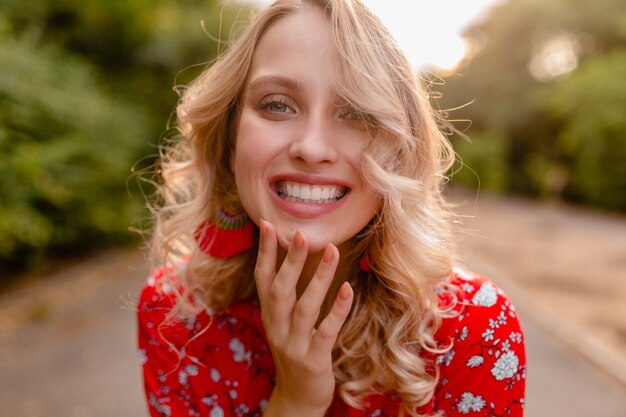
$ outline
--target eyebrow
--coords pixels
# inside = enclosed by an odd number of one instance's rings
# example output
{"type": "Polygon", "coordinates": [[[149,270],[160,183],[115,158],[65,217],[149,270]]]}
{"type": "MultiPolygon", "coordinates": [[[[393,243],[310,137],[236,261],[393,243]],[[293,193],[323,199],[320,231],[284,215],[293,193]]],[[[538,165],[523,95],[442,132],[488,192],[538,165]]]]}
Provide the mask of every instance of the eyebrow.
{"type": "Polygon", "coordinates": [[[274,85],[282,87],[295,92],[301,91],[304,89],[301,83],[291,78],[286,77],[277,75],[265,75],[252,80],[247,87],[247,90],[254,91],[260,89],[266,85],[274,85]]]}

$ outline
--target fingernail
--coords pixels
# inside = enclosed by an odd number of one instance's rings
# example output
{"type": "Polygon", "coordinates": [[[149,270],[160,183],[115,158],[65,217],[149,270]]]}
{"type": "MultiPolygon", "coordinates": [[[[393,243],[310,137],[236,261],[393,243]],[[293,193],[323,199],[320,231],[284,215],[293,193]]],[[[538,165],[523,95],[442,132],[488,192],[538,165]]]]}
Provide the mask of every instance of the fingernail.
{"type": "Polygon", "coordinates": [[[349,283],[348,282],[344,282],[341,286],[339,290],[339,298],[344,301],[348,300],[350,297],[351,287],[349,283]]]}
{"type": "Polygon", "coordinates": [[[261,218],[259,221],[259,225],[260,233],[261,237],[265,238],[267,235],[267,225],[266,221],[261,218]]]}
{"type": "Polygon", "coordinates": [[[323,261],[327,263],[330,263],[332,260],[334,256],[334,253],[333,246],[330,242],[326,247],[324,251],[323,257],[323,261]]]}
{"type": "Polygon", "coordinates": [[[296,231],[293,242],[294,248],[299,250],[300,249],[304,246],[304,237],[301,232],[297,231],[296,231]]]}

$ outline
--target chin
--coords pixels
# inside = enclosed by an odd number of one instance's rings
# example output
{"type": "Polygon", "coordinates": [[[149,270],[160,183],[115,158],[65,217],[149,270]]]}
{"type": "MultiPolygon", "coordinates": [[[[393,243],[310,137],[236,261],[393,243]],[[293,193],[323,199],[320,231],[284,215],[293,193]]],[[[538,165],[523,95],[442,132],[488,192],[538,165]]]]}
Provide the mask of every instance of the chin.
{"type": "Polygon", "coordinates": [[[292,241],[296,231],[298,230],[305,235],[308,241],[308,253],[320,253],[324,251],[328,243],[333,243],[336,247],[342,242],[336,242],[334,238],[330,236],[324,236],[307,229],[306,227],[294,228],[296,227],[285,227],[277,226],[277,232],[278,244],[282,249],[287,250],[291,241],[292,241]]]}
{"type": "MultiPolygon", "coordinates": [[[[326,240],[325,241],[313,239],[309,237],[309,249],[308,251],[310,254],[315,253],[322,253],[325,249],[327,245],[330,241],[326,240]]],[[[338,246],[335,242],[331,242],[337,246],[338,246]]]]}

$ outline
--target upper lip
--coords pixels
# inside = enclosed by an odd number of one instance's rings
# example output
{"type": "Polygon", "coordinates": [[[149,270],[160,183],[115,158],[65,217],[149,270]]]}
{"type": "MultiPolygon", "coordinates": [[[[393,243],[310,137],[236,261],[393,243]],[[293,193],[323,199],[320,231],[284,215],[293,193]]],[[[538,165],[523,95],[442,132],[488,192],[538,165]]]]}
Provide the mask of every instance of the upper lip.
{"type": "Polygon", "coordinates": [[[290,181],[297,182],[305,184],[314,185],[334,185],[344,187],[348,189],[351,188],[348,182],[340,179],[324,176],[296,173],[285,173],[276,175],[270,178],[270,184],[274,184],[280,181],[290,181]]]}

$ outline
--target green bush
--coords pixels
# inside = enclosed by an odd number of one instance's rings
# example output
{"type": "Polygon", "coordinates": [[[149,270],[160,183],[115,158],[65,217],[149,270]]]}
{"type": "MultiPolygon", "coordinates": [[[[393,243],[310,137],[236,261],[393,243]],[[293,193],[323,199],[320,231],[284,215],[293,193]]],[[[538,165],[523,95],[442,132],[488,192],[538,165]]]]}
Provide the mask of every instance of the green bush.
{"type": "Polygon", "coordinates": [[[218,45],[214,38],[227,40],[231,30],[243,27],[252,9],[236,2],[223,5],[215,0],[96,0],[85,2],[70,0],[0,0],[0,269],[0,276],[13,274],[21,268],[56,259],[59,254],[78,255],[82,250],[124,241],[137,236],[128,232],[128,226],[138,226],[147,213],[142,210],[143,200],[130,171],[135,162],[142,160],[149,164],[159,138],[167,129],[168,118],[178,98],[172,87],[191,81],[225,44],[218,45]]]}
{"type": "Polygon", "coordinates": [[[601,207],[618,210],[626,210],[626,77],[626,49],[589,58],[573,73],[550,86],[538,96],[540,105],[561,124],[561,128],[556,140],[560,150],[570,161],[569,183],[566,191],[575,199],[601,207]]]}
{"type": "Polygon", "coordinates": [[[475,132],[469,140],[464,139],[457,136],[453,145],[457,154],[457,162],[454,167],[454,174],[451,179],[454,183],[493,192],[501,192],[507,190],[508,168],[506,162],[507,142],[498,135],[493,133],[475,132]]]}
{"type": "Polygon", "coordinates": [[[503,157],[504,161],[491,160],[495,165],[493,172],[502,172],[501,165],[506,164],[507,179],[497,184],[506,183],[506,191],[541,197],[555,197],[570,202],[626,212],[626,117],[626,0],[553,0],[549,1],[518,0],[498,2],[485,18],[472,24],[465,32],[473,53],[441,87],[443,108],[456,108],[466,103],[473,103],[452,113],[455,118],[473,121],[466,133],[475,140],[475,145],[459,144],[458,151],[471,168],[476,158],[487,159],[482,153],[500,149],[495,155],[503,157]],[[484,136],[497,137],[501,144],[482,143],[484,136]]]}
{"type": "Polygon", "coordinates": [[[55,252],[98,245],[102,242],[127,238],[127,227],[137,217],[140,204],[127,196],[126,183],[133,162],[150,141],[145,115],[141,110],[108,96],[98,85],[94,72],[88,63],[54,46],[37,44],[27,39],[15,39],[5,33],[0,40],[0,185],[0,263],[30,263],[49,253],[53,247],[55,252]]]}

